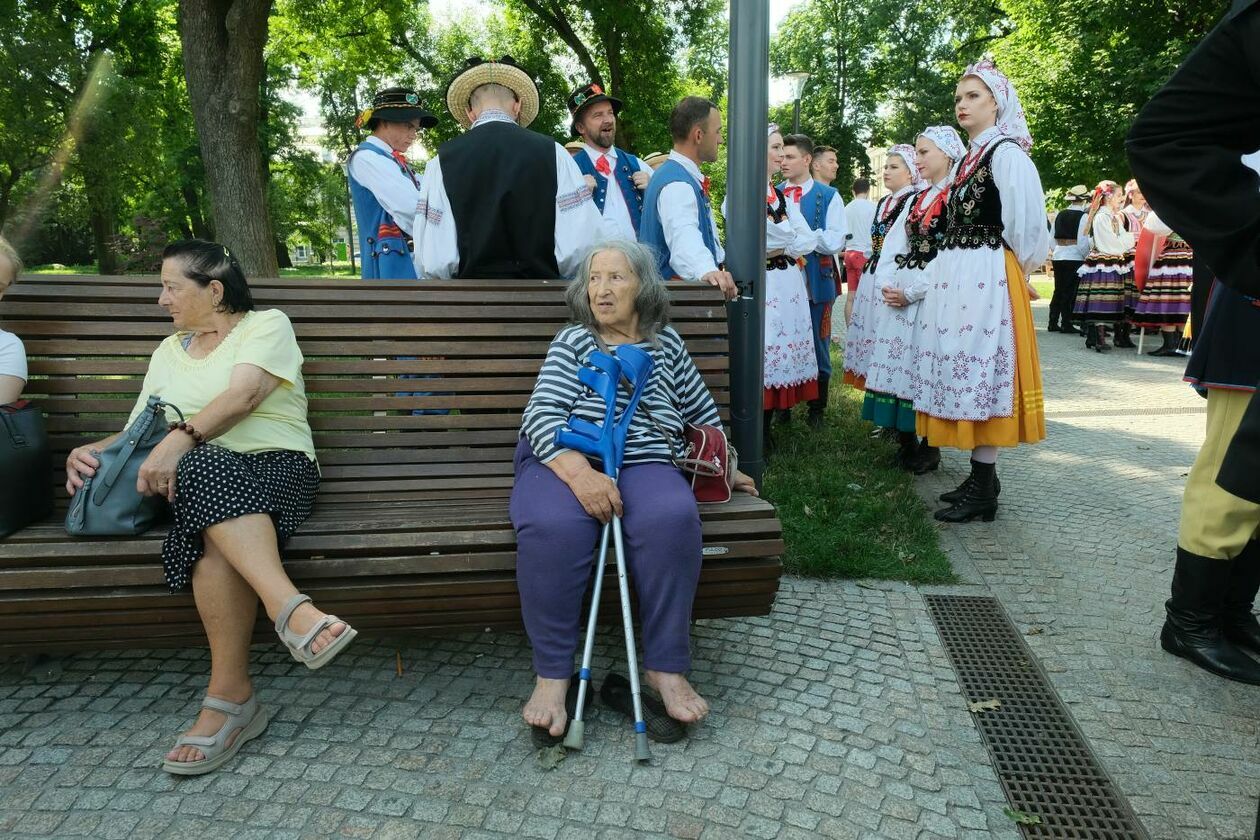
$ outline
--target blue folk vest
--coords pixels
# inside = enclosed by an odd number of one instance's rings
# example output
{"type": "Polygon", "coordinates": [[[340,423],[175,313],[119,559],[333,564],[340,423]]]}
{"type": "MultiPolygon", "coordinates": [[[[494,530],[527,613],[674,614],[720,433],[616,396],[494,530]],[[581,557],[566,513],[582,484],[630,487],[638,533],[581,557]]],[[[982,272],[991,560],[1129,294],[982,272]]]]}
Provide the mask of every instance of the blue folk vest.
{"type": "Polygon", "coordinates": [[[679,182],[685,183],[693,189],[697,203],[699,229],[705,246],[717,261],[717,245],[713,229],[712,216],[709,200],[704,196],[701,186],[681,164],[674,160],[667,160],[653,175],[643,197],[643,209],[639,235],[640,242],[652,248],[656,252],[658,268],[663,278],[667,280],[678,275],[671,266],[671,259],[658,209],[658,204],[661,193],[668,184],[679,182]]]}
{"type": "MultiPolygon", "coordinates": [[[[825,304],[833,303],[837,295],[836,282],[838,274],[834,256],[820,254],[815,251],[805,255],[806,265],[805,269],[809,299],[812,303],[825,304]]],[[[801,199],[798,207],[812,230],[825,229],[828,206],[839,193],[835,189],[815,181],[809,193],[801,199]]]]}
{"type": "MultiPolygon", "coordinates": [[[[616,167],[613,171],[613,175],[620,189],[630,216],[633,228],[637,235],[640,229],[643,206],[643,193],[633,184],[632,175],[640,169],[639,158],[617,147],[616,167]]],[[[596,205],[602,214],[604,210],[607,193],[609,178],[598,172],[589,154],[584,151],[573,157],[583,174],[593,176],[596,183],[593,198],[596,205]]]]}
{"type": "MultiPolygon", "coordinates": [[[[415,267],[407,237],[368,188],[349,175],[350,188],[357,222],[362,279],[416,279],[415,267]]],[[[366,152],[375,153],[397,164],[394,158],[374,144],[365,141],[350,155],[366,152]]],[[[398,163],[401,174],[415,182],[414,172],[398,163]]]]}

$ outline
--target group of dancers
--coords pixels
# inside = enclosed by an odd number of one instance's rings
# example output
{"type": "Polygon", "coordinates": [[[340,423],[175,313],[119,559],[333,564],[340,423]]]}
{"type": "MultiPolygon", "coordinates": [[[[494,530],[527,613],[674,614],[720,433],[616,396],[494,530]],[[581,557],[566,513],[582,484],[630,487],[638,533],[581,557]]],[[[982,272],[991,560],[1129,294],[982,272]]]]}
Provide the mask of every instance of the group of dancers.
{"type": "Polygon", "coordinates": [[[1181,356],[1181,344],[1191,310],[1191,289],[1193,277],[1193,253],[1191,247],[1151,211],[1136,181],[1131,179],[1122,189],[1116,181],[1104,180],[1095,187],[1088,210],[1083,208],[1084,186],[1074,188],[1067,195],[1072,204],[1055,218],[1056,249],[1054,263],[1057,307],[1052,305],[1050,330],[1056,329],[1057,316],[1063,316],[1057,331],[1077,334],[1071,317],[1081,321],[1086,347],[1102,353],[1112,348],[1136,348],[1131,336],[1133,329],[1160,331],[1162,342],[1149,356],[1181,356]],[[1070,284],[1075,273],[1075,292],[1070,302],[1060,292],[1060,286],[1070,284]],[[1072,250],[1085,255],[1079,262],[1072,259],[1072,250]]]}
{"type": "Polygon", "coordinates": [[[890,147],[882,176],[888,193],[878,201],[871,227],[871,254],[858,285],[845,339],[844,382],[865,391],[863,416],[899,438],[898,464],[921,475],[939,465],[941,446],[971,450],[971,473],[958,488],[940,497],[947,504],[934,517],[944,522],[991,521],[996,515],[1000,485],[995,469],[999,448],[1036,443],[1046,435],[1039,359],[1030,303],[1037,296],[1026,277],[1048,257],[1050,242],[1040,177],[1028,153],[1033,143],[1017,93],[1009,80],[987,59],[968,68],[955,91],[955,118],[968,139],[966,145],[952,126],[928,126],[910,143],[890,147]]]}

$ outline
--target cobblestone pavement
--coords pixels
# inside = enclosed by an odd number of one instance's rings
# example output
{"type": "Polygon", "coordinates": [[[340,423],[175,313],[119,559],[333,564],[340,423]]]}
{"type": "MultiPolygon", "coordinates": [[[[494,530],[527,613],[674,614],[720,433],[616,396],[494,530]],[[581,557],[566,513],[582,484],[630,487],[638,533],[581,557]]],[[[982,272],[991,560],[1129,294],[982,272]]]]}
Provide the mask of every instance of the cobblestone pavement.
{"type": "MultiPolygon", "coordinates": [[[[1183,481],[1204,436],[1204,401],[1181,381],[1185,360],[1138,357],[1134,350],[1113,350],[1107,355],[1083,350],[1083,338],[1038,332],[1049,416],[1047,441],[1000,455],[998,470],[1004,484],[998,521],[949,527],[944,544],[962,575],[992,590],[1021,629],[1038,628],[1027,640],[1093,747],[1154,837],[1181,840],[1252,837],[1260,780],[1260,690],[1210,676],[1159,649],[1158,636],[1171,577],[1183,481]]],[[[956,485],[968,470],[966,453],[946,452],[943,469],[920,485],[927,500],[956,485]]],[[[1045,326],[1045,302],[1036,305],[1036,324],[1045,326]]]]}
{"type": "MultiPolygon", "coordinates": [[[[633,766],[629,728],[611,712],[596,708],[584,750],[551,771],[542,769],[518,714],[531,680],[527,645],[520,633],[474,634],[439,640],[359,641],[330,669],[309,673],[274,644],[255,650],[256,690],[275,716],[264,736],[248,744],[234,763],[210,776],[175,780],[157,768],[161,755],[196,712],[208,664],[204,650],[92,653],[56,660],[26,674],[17,661],[0,662],[0,836],[426,837],[947,838],[1014,840],[1020,835],[1002,812],[1005,801],[917,589],[900,584],[787,580],[770,617],[699,622],[695,631],[695,683],[713,704],[712,719],[680,745],[655,745],[652,767],[633,766]]],[[[1133,352],[1085,353],[1075,338],[1041,335],[1051,433],[1045,444],[1003,456],[1003,508],[997,523],[952,527],[941,533],[964,584],[924,591],[995,592],[1021,627],[1042,631],[1028,639],[1093,745],[1155,837],[1182,840],[1248,837],[1258,776],[1255,691],[1208,677],[1157,650],[1155,638],[1170,569],[1181,482],[1202,433],[1201,402],[1181,384],[1176,360],[1135,360],[1133,352]]],[[[954,452],[921,487],[927,497],[961,480],[966,458],[954,452]]],[[[619,667],[614,645],[600,644],[595,671],[619,667]]]]}
{"type": "MultiPolygon", "coordinates": [[[[629,725],[601,709],[587,729],[587,748],[552,771],[542,770],[518,713],[531,682],[528,649],[520,634],[471,635],[430,642],[355,644],[334,667],[310,674],[274,647],[260,646],[255,655],[258,696],[276,714],[265,736],[246,745],[235,763],[209,776],[176,780],[157,768],[161,754],[197,709],[207,665],[203,651],[101,653],[61,659],[61,673],[21,676],[15,664],[0,674],[0,836],[45,836],[394,837],[967,838],[1017,838],[1003,812],[1004,800],[918,592],[906,586],[788,580],[769,618],[701,622],[695,632],[695,682],[713,702],[712,720],[678,745],[654,745],[653,767],[633,766],[629,725]],[[395,649],[399,651],[405,674],[395,673],[395,649]]],[[[596,673],[609,671],[612,648],[600,647],[596,673]]]]}

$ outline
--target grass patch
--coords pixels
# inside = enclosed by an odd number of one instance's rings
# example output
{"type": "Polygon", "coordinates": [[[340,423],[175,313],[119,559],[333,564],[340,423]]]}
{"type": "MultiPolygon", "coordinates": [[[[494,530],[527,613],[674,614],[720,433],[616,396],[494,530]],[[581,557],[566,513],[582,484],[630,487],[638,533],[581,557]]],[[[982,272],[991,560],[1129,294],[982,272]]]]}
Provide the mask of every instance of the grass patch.
{"type": "MultiPolygon", "coordinates": [[[[352,272],[348,262],[329,265],[318,265],[300,266],[279,269],[279,273],[281,277],[298,276],[333,277],[337,276],[358,277],[360,272],[352,272]]],[[[98,274],[98,264],[66,265],[54,263],[27,267],[24,271],[31,274],[98,274]]]]}
{"type": "Polygon", "coordinates": [[[23,273],[38,274],[98,274],[98,264],[65,265],[54,263],[25,267],[23,273]]]}
{"type": "MultiPolygon", "coordinates": [[[[833,389],[826,428],[814,432],[805,424],[805,407],[799,407],[789,428],[775,427],[776,449],[765,472],[764,496],[776,505],[783,527],[786,552],[783,565],[790,573],[823,578],[877,578],[922,583],[948,583],[956,580],[947,557],[940,547],[937,526],[914,489],[915,476],[890,465],[896,445],[870,436],[871,425],[860,418],[862,393],[841,384],[833,389]]],[[[837,383],[842,367],[835,364],[837,383]]]]}
{"type": "Polygon", "coordinates": [[[280,276],[284,277],[295,276],[333,277],[337,276],[358,277],[359,271],[351,271],[348,261],[344,263],[335,263],[331,265],[317,265],[298,266],[280,269],[280,276]]]}

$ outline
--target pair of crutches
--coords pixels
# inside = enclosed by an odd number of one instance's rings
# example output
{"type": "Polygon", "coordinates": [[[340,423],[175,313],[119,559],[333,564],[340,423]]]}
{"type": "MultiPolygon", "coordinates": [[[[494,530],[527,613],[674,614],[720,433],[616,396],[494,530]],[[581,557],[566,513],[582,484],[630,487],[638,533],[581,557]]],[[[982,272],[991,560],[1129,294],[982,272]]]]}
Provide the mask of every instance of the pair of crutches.
{"type": "MultiPolygon", "coordinates": [[[[576,417],[556,433],[556,444],[600,459],[603,471],[616,483],[624,455],[627,435],[634,413],[653,370],[654,361],[647,352],[633,345],[624,345],[613,355],[602,352],[593,352],[587,365],[577,371],[580,382],[601,396],[605,403],[605,418],[602,426],[576,417]],[[624,412],[617,418],[616,409],[620,380],[624,376],[631,386],[630,399],[624,412]]],[[[610,533],[614,544],[627,658],[634,713],[635,759],[642,762],[651,758],[643,712],[623,539],[620,517],[614,513],[609,523],[605,523],[601,535],[574,716],[563,744],[568,749],[579,750],[583,748],[585,703],[590,686],[594,641],[610,533]]]]}

